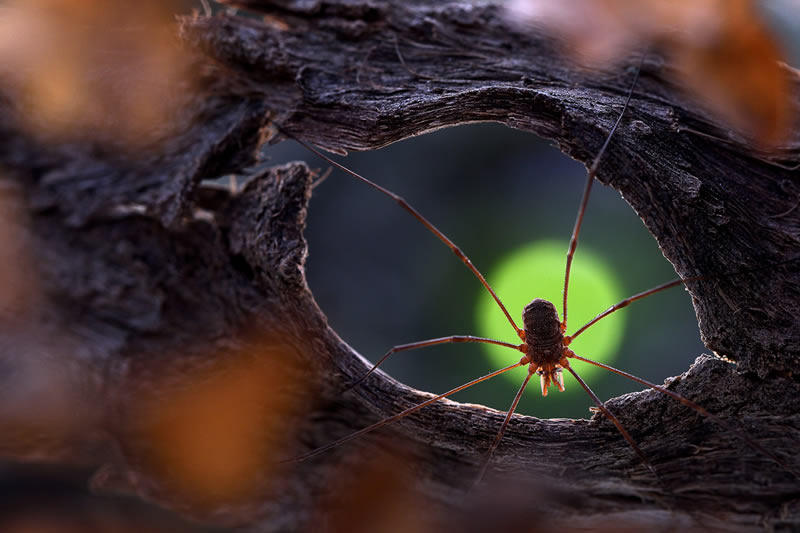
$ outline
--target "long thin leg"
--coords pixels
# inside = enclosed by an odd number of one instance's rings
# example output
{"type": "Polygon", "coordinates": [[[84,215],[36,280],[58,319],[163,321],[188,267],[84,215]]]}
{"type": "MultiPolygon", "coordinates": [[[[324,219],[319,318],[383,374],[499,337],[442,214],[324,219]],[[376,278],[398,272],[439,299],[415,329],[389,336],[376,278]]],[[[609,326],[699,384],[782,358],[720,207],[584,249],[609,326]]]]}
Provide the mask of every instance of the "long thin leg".
{"type": "Polygon", "coordinates": [[[344,437],[324,446],[318,448],[298,457],[279,461],[279,463],[301,462],[351,440],[411,414],[431,404],[467,388],[518,367],[529,363],[526,361],[521,361],[471,381],[419,404],[344,437]]]}
{"type": "Polygon", "coordinates": [[[422,341],[396,346],[387,351],[369,370],[369,371],[348,387],[347,391],[359,385],[381,365],[388,357],[394,353],[402,352],[432,346],[450,343],[459,343],[470,342],[492,344],[512,348],[519,351],[523,351],[523,345],[517,345],[492,339],[472,336],[456,335],[422,341]]]}
{"type": "MultiPolygon", "coordinates": [[[[633,302],[673,287],[695,281],[714,279],[721,276],[707,276],[700,275],[683,278],[679,278],[626,298],[598,315],[590,321],[577,330],[574,334],[565,336],[565,342],[567,345],[575,339],[578,335],[603,318],[624,307],[633,302]]],[[[726,274],[727,277],[731,277],[748,274],[769,268],[773,268],[791,262],[797,261],[799,258],[791,258],[775,264],[740,271],[726,274]]]]}
{"type": "Polygon", "coordinates": [[[602,363],[579,356],[572,351],[571,357],[607,370],[653,389],[669,396],[711,420],[723,428],[729,431],[737,436],[757,451],[768,457],[785,469],[794,473],[782,460],[752,439],[746,434],[696,403],[672,391],[626,372],[602,363]]]}
{"type": "Polygon", "coordinates": [[[688,281],[692,281],[700,277],[684,279],[680,278],[663,284],[624,299],[601,313],[580,328],[572,335],[565,336],[565,344],[567,345],[573,341],[580,334],[600,320],[616,311],[625,307],[631,303],[667,289],[680,285],[688,281]]]}
{"type": "Polygon", "coordinates": [[[600,410],[614,425],[635,452],[641,461],[654,475],[658,476],[654,468],[631,436],[619,421],[607,408],[604,404],[581,378],[571,366],[566,366],[567,370],[569,370],[579,383],[589,395],[600,410]]]}
{"type": "Polygon", "coordinates": [[[565,277],[563,295],[563,306],[562,331],[566,331],[567,321],[567,300],[569,280],[573,258],[578,242],[578,237],[597,169],[602,158],[627,109],[640,73],[644,55],[642,55],[633,80],[629,90],[621,112],[618,117],[600,150],[594,159],[588,172],[586,183],[573,230],[570,241],[566,260],[565,277]]]}
{"type": "Polygon", "coordinates": [[[421,223],[453,252],[479,280],[494,299],[519,337],[524,339],[524,331],[519,328],[502,302],[480,271],[476,268],[468,257],[463,253],[459,247],[422,215],[403,198],[389,190],[384,188],[332,159],[327,156],[309,144],[299,139],[284,129],[278,128],[285,134],[325,161],[391,198],[421,223]]]}
{"type": "Polygon", "coordinates": [[[587,179],[575,224],[573,230],[570,241],[567,255],[565,273],[562,308],[563,312],[561,328],[565,332],[567,325],[567,314],[568,288],[572,262],[578,241],[578,235],[580,231],[583,217],[585,212],[594,178],[594,174],[590,172],[587,179]]]}
{"type": "Polygon", "coordinates": [[[497,448],[517,407],[523,393],[533,373],[529,372],[526,377],[507,412],[506,416],[492,444],[485,455],[479,472],[473,484],[473,487],[480,483],[486,473],[488,466],[490,460],[497,448]]]}

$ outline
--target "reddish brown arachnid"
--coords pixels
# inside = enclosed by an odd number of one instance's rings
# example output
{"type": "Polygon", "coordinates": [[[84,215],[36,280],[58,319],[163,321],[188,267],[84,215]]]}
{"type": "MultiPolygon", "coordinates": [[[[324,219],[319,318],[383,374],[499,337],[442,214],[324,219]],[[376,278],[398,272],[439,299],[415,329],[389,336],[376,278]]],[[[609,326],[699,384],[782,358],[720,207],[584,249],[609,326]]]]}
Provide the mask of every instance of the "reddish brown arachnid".
{"type": "Polygon", "coordinates": [[[392,199],[448,247],[471,272],[494,299],[519,338],[519,344],[475,336],[459,335],[432,339],[396,346],[390,349],[362,376],[347,389],[356,388],[392,354],[427,347],[452,343],[481,343],[498,345],[518,351],[522,355],[517,362],[459,386],[342,438],[300,456],[281,462],[300,462],[409,415],[429,405],[474,385],[521,366],[528,366],[528,372],[510,406],[493,442],[485,454],[476,482],[483,478],[492,456],[504,434],[526,387],[534,374],[539,377],[541,392],[544,397],[551,386],[564,391],[563,374],[565,370],[571,374],[590,397],[598,410],[612,422],[642,463],[655,474],[655,470],[630,434],[571,366],[570,359],[576,359],[604,369],[662,393],[703,415],[739,437],[759,452],[782,466],[782,461],[743,432],[697,404],[661,386],[605,364],[581,356],[568,348],[573,340],[597,322],[616,311],[646,297],[700,278],[676,279],[624,299],[610,307],[570,334],[567,334],[568,295],[571,267],[595,174],[608,145],[623,118],[634,91],[641,67],[640,63],[622,109],[590,167],[567,252],[562,305],[563,317],[559,317],[554,303],[536,297],[525,308],[522,315],[523,328],[519,326],[485,278],[458,246],[401,197],[333,160],[287,131],[282,132],[330,164],[392,199]]]}

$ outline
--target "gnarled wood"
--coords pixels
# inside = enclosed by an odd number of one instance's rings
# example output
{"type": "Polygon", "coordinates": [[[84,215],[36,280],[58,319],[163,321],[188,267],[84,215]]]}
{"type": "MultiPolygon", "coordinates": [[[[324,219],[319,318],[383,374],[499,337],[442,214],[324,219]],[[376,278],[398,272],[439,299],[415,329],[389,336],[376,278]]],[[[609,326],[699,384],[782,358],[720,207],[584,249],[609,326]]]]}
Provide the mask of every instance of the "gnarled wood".
{"type": "MultiPolygon", "coordinates": [[[[624,68],[589,76],[561,57],[549,37],[510,29],[498,5],[355,0],[281,1],[242,2],[271,16],[267,21],[230,15],[181,20],[180,30],[192,62],[204,77],[180,102],[181,127],[134,157],[115,150],[113,140],[86,136],[75,142],[43,143],[24,129],[13,91],[0,98],[0,156],[7,182],[14,180],[28,223],[23,231],[41,281],[43,305],[3,329],[5,351],[38,351],[68,362],[70,378],[92,413],[80,430],[48,440],[39,456],[107,465],[98,485],[121,487],[158,503],[218,524],[251,524],[259,531],[296,530],[318,520],[340,479],[353,477],[379,450],[403,450],[403,465],[413,471],[412,491],[430,503],[432,518],[455,528],[481,530],[488,509],[545,529],[628,524],[743,530],[771,526],[799,527],[799,478],[673,400],[648,390],[607,402],[656,467],[661,479],[652,478],[608,420],[513,419],[492,463],[486,500],[465,492],[504,415],[488,408],[443,401],[387,428],[304,463],[275,467],[275,460],[307,451],[431,397],[377,373],[347,395],[341,391],[366,370],[365,362],[329,329],[302,277],[306,249],[302,234],[312,175],[303,163],[257,171],[243,190],[235,194],[200,186],[201,180],[244,169],[251,162],[271,120],[299,138],[336,151],[371,149],[437,128],[474,121],[496,121],[545,136],[578,161],[591,161],[620,109],[630,78],[624,68]],[[295,407],[286,411],[287,431],[276,436],[276,452],[263,458],[260,488],[243,500],[198,503],[167,484],[145,459],[150,441],[136,430],[137,406],[180,386],[198,368],[253,350],[279,354],[289,376],[277,392],[295,407]],[[508,478],[509,494],[496,489],[497,477],[508,478]]],[[[648,55],[629,110],[599,170],[597,179],[619,190],[639,214],[681,276],[707,275],[709,280],[689,283],[705,344],[737,365],[705,354],[669,387],[742,428],[800,473],[800,388],[795,377],[800,369],[800,261],[800,221],[798,172],[784,168],[800,162],[800,134],[770,161],[706,115],[669,82],[669,63],[648,55]]],[[[7,439],[3,451],[11,456],[32,456],[30,441],[7,439]]]]}

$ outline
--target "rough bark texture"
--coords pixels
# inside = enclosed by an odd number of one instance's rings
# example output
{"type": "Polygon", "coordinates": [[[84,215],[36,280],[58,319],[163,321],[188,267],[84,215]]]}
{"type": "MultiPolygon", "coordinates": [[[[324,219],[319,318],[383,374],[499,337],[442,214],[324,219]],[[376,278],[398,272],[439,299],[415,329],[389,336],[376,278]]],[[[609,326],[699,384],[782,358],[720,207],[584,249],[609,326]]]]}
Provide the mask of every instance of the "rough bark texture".
{"type": "MultiPolygon", "coordinates": [[[[434,519],[467,530],[498,523],[497,512],[520,530],[620,525],[732,530],[800,528],[800,477],[800,408],[800,260],[800,210],[800,175],[787,167],[800,163],[800,132],[778,153],[767,157],[721,126],[670,83],[670,63],[655,54],[646,57],[631,105],[598,172],[598,180],[619,190],[643,220],[680,276],[708,276],[689,284],[705,345],[736,364],[706,354],[668,387],[744,430],[783,461],[782,467],[733,435],[662,394],[646,390],[607,402],[635,438],[659,474],[657,479],[643,466],[608,420],[544,420],[516,415],[492,462],[486,490],[467,491],[504,414],[481,406],[441,401],[398,423],[302,463],[274,467],[275,458],[302,454],[430,397],[378,373],[347,395],[341,391],[366,370],[366,363],[331,331],[305,283],[303,226],[313,176],[303,163],[253,171],[247,186],[235,194],[201,185],[201,180],[243,170],[253,162],[271,120],[296,137],[335,151],[372,149],[437,128],[476,121],[496,121],[552,139],[566,154],[590,162],[617,116],[631,80],[631,68],[588,75],[563,58],[549,37],[510,28],[497,5],[373,0],[266,1],[238,2],[271,15],[266,21],[227,14],[181,20],[179,31],[203,80],[180,100],[181,127],[135,155],[114,149],[114,139],[85,137],[68,142],[42,142],[21,126],[20,108],[11,90],[0,97],[0,162],[27,223],[24,234],[41,286],[41,305],[3,324],[5,354],[42,353],[68,362],[70,384],[94,407],[85,427],[32,450],[29,440],[8,439],[2,448],[12,456],[41,457],[107,467],[96,485],[131,489],[144,498],[220,525],[249,525],[258,531],[297,530],[321,519],[340,477],[355,476],[378,450],[401,448],[414,480],[407,492],[423,496],[434,519]],[[254,342],[291,373],[279,393],[294,406],[286,411],[287,430],[271,436],[282,448],[264,460],[263,489],[243,500],[198,506],[163,482],[142,458],[147,446],[135,429],[136,406],[191,375],[193,370],[246,349],[254,342]],[[498,478],[513,488],[498,495],[498,478]]],[[[798,74],[786,69],[797,89],[798,74]]]]}

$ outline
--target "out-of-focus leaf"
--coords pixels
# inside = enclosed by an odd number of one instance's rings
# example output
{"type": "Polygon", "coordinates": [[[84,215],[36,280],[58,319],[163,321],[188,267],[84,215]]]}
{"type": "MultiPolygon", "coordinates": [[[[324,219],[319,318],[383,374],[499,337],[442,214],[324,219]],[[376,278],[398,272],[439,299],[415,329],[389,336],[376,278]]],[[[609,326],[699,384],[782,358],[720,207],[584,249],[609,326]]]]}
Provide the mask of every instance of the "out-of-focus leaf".
{"type": "Polygon", "coordinates": [[[119,0],[17,0],[0,9],[0,72],[4,89],[16,92],[15,100],[21,102],[21,120],[36,134],[47,139],[104,138],[114,139],[121,145],[140,146],[159,138],[171,127],[180,100],[192,81],[185,55],[178,42],[174,22],[173,2],[154,0],[131,2],[119,0]]]}
{"type": "Polygon", "coordinates": [[[137,454],[147,473],[180,499],[192,504],[213,507],[227,503],[242,503],[264,488],[278,461],[290,422],[292,394],[287,394],[287,390],[296,390],[296,372],[290,367],[296,359],[286,346],[267,340],[250,349],[223,351],[213,355],[213,359],[193,370],[182,372],[180,376],[168,373],[163,376],[164,382],[151,387],[157,392],[135,406],[132,419],[133,438],[142,444],[137,454]]]}
{"type": "Polygon", "coordinates": [[[762,147],[773,147],[785,140],[793,126],[794,111],[790,97],[789,75],[780,63],[783,57],[775,40],[761,19],[751,0],[698,0],[690,2],[676,2],[672,0],[577,0],[570,2],[551,2],[547,0],[514,0],[510,6],[517,18],[539,25],[559,36],[569,50],[573,52],[587,65],[597,66],[618,61],[633,52],[642,52],[655,45],[672,57],[676,68],[676,79],[719,118],[749,137],[762,147]]]}

